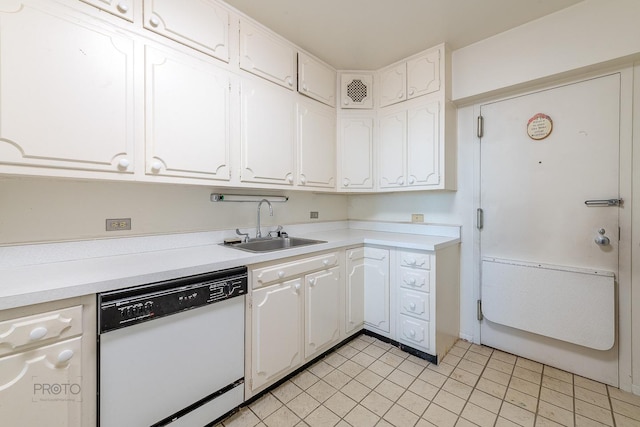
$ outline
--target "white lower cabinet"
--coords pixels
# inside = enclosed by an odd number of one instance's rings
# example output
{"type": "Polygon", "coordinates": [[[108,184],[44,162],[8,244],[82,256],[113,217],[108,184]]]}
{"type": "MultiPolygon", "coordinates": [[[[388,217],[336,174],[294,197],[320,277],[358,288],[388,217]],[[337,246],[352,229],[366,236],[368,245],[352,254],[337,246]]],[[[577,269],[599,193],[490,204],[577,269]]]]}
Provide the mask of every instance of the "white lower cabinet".
{"type": "Polygon", "coordinates": [[[389,269],[389,250],[380,248],[364,247],[364,276],[365,280],[364,289],[364,319],[365,327],[386,336],[393,337],[393,325],[392,321],[390,284],[389,269]]]}
{"type": "Polygon", "coordinates": [[[0,419],[3,425],[24,426],[90,427],[96,424],[95,410],[96,382],[95,364],[96,356],[95,295],[82,298],[0,311],[0,419]]]}
{"type": "Polygon", "coordinates": [[[362,329],[364,322],[364,303],[365,281],[364,247],[352,249],[346,250],[346,275],[345,273],[346,299],[345,306],[346,310],[345,317],[345,333],[348,334],[362,329]]]}
{"type": "Polygon", "coordinates": [[[330,347],[340,338],[340,326],[341,314],[340,305],[342,286],[339,266],[334,268],[310,274],[305,277],[305,357],[308,358],[330,347]]]}

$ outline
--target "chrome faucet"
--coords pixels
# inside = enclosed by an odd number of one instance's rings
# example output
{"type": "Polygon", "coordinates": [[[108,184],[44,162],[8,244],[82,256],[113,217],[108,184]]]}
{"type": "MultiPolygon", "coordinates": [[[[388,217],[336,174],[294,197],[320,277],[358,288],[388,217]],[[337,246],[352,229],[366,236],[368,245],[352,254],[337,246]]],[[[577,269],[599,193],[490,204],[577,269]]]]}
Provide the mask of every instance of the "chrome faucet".
{"type": "Polygon", "coordinates": [[[263,202],[264,202],[268,203],[270,216],[273,216],[273,209],[271,204],[267,199],[263,199],[258,203],[257,212],[257,223],[256,234],[256,238],[261,238],[262,236],[260,222],[260,213],[261,207],[263,202]]]}

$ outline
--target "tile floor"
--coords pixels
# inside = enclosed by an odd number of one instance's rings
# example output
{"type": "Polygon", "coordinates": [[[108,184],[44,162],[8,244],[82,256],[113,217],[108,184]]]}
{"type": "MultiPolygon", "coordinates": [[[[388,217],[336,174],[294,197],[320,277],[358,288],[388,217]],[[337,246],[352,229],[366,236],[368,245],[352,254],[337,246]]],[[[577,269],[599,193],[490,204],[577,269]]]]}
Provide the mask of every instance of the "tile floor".
{"type": "Polygon", "coordinates": [[[374,338],[362,335],[328,355],[282,385],[263,396],[221,423],[217,427],[282,427],[301,426],[344,427],[393,426],[397,427],[454,426],[640,426],[640,396],[635,396],[579,376],[490,348],[459,341],[438,366],[430,364],[374,338]]]}

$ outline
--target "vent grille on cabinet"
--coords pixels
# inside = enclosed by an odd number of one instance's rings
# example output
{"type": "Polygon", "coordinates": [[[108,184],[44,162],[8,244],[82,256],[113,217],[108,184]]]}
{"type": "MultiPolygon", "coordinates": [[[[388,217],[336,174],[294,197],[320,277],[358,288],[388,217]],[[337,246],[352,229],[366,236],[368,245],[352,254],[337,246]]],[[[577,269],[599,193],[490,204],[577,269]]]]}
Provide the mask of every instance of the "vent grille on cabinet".
{"type": "Polygon", "coordinates": [[[347,85],[347,95],[353,102],[360,103],[367,97],[367,87],[360,79],[356,79],[347,85]]]}

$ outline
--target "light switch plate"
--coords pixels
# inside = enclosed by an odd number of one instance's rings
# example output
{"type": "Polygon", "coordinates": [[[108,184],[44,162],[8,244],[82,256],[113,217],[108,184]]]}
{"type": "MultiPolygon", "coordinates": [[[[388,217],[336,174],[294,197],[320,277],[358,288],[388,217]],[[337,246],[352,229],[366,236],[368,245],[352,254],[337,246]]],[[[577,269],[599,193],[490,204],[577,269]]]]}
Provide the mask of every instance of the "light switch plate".
{"type": "Polygon", "coordinates": [[[121,218],[117,219],[106,219],[106,231],[114,231],[131,230],[131,218],[121,218]]]}
{"type": "Polygon", "coordinates": [[[424,222],[424,215],[422,214],[412,214],[411,218],[411,222],[416,223],[420,223],[424,222]]]}

